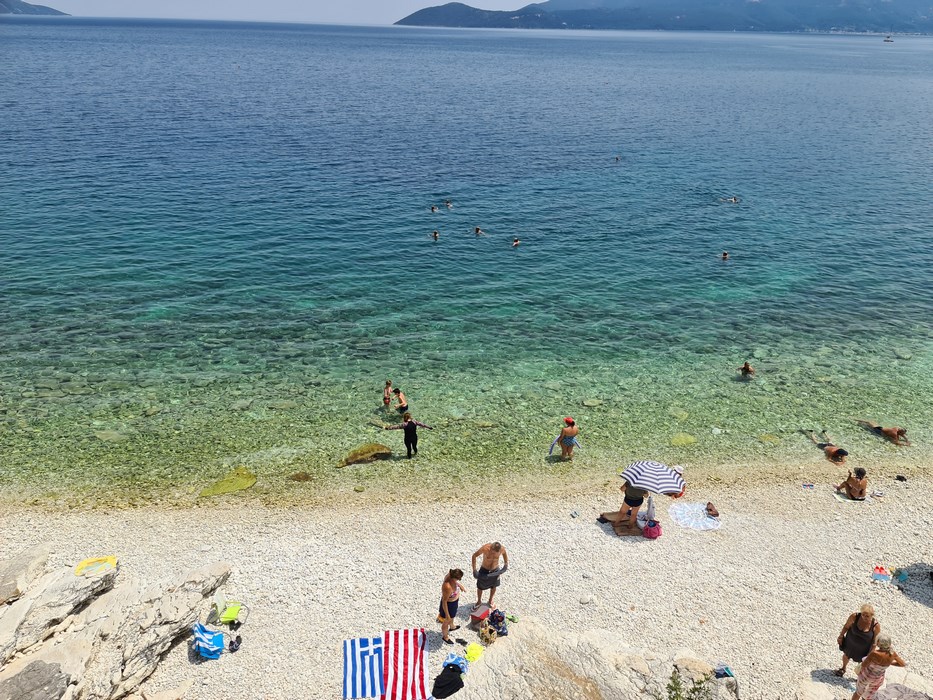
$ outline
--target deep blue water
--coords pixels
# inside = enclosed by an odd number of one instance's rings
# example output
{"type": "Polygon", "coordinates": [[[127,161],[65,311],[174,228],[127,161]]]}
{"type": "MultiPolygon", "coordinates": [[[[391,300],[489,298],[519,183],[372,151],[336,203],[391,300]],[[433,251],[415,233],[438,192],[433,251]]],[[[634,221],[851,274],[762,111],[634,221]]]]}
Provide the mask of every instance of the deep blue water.
{"type": "MultiPolygon", "coordinates": [[[[127,428],[120,405],[169,402],[192,386],[213,389],[203,401],[218,408],[237,396],[320,380],[351,421],[361,385],[399,376],[434,413],[513,415],[508,397],[554,381],[569,388],[542,396],[558,416],[589,394],[680,406],[723,422],[722,387],[709,382],[752,356],[772,365],[778,392],[763,409],[785,421],[770,427],[757,410],[747,434],[790,429],[802,393],[822,386],[819,410],[803,401],[813,421],[838,410],[875,410],[900,421],[925,412],[933,326],[933,39],[853,36],[473,31],[79,19],[0,21],[2,302],[0,306],[0,381],[9,413],[6,441],[62,415],[91,427],[127,428]]],[[[332,437],[335,450],[357,440],[344,424],[332,437]]],[[[652,432],[650,420],[636,440],[667,440],[668,427],[652,432]]],[[[612,406],[605,420],[632,423],[625,406],[612,406]]],[[[189,430],[181,407],[171,430],[189,430]]],[[[23,460],[47,458],[25,443],[23,460]]]]}

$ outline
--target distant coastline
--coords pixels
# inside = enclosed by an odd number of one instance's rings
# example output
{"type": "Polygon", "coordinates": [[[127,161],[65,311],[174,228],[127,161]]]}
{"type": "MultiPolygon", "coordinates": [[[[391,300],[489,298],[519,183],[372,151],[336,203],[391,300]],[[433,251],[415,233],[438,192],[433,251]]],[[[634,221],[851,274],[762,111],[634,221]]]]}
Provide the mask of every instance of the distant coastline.
{"type": "Polygon", "coordinates": [[[35,5],[18,0],[0,0],[0,15],[28,15],[33,16],[37,15],[44,16],[70,16],[65,13],[53,8],[41,5],[35,5]]]}
{"type": "Polygon", "coordinates": [[[859,7],[829,6],[818,2],[809,7],[802,7],[778,0],[768,3],[722,3],[702,2],[693,6],[677,0],[646,7],[624,0],[601,0],[598,6],[584,0],[550,0],[509,11],[483,10],[458,2],[424,8],[399,20],[396,25],[474,28],[699,31],[873,34],[928,34],[933,32],[933,17],[928,16],[918,2],[907,2],[895,8],[878,0],[873,0],[859,7]]]}

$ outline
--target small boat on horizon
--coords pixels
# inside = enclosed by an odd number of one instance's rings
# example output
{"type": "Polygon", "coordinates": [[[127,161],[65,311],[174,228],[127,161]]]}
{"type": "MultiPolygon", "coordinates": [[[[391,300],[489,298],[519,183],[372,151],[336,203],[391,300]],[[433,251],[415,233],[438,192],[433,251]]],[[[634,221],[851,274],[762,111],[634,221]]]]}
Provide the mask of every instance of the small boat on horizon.
{"type": "Polygon", "coordinates": [[[884,43],[893,43],[894,41],[891,35],[887,35],[884,39],[884,43]]]}

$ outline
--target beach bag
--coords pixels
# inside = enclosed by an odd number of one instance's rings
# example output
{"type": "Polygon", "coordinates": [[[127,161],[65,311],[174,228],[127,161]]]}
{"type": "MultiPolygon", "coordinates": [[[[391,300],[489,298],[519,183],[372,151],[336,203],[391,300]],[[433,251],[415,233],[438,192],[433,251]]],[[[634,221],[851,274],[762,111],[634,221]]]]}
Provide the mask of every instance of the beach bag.
{"type": "Polygon", "coordinates": [[[507,636],[508,632],[505,613],[498,609],[491,612],[488,617],[488,624],[496,631],[497,637],[507,636]]]}
{"type": "Polygon", "coordinates": [[[662,534],[662,530],[660,522],[656,520],[649,520],[643,531],[643,536],[648,539],[658,539],[662,534]]]}
{"type": "Polygon", "coordinates": [[[483,624],[479,631],[479,637],[482,644],[488,646],[495,642],[498,636],[496,629],[489,624],[487,619],[483,624]]]}

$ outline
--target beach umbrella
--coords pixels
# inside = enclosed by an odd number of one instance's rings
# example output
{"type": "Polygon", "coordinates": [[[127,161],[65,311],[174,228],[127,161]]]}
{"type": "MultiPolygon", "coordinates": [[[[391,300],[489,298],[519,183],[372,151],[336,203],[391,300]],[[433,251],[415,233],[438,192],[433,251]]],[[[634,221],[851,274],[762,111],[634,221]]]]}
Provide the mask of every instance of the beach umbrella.
{"type": "Polygon", "coordinates": [[[632,463],[618,475],[634,487],[653,493],[672,495],[680,494],[685,488],[685,482],[682,476],[673,469],[659,462],[647,460],[632,463]]]}

